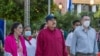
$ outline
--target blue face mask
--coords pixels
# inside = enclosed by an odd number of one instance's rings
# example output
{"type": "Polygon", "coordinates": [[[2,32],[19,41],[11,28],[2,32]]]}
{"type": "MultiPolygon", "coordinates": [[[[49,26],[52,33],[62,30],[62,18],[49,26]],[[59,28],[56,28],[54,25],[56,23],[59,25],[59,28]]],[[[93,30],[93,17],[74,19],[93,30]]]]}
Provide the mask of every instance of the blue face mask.
{"type": "Polygon", "coordinates": [[[31,36],[31,31],[25,31],[25,35],[26,37],[31,36]]]}

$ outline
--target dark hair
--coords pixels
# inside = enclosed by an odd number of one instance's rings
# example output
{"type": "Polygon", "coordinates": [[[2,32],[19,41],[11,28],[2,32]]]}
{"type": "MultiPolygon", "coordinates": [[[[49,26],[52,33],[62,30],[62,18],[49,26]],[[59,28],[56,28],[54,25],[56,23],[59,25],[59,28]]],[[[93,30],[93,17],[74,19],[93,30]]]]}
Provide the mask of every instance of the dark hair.
{"type": "Polygon", "coordinates": [[[26,29],[28,27],[32,28],[28,25],[23,28],[26,29]]]}
{"type": "Polygon", "coordinates": [[[91,17],[88,15],[82,15],[81,17],[81,21],[82,20],[84,16],[88,16],[91,17]]]}
{"type": "Polygon", "coordinates": [[[72,23],[74,26],[76,22],[80,22],[80,20],[74,20],[72,23]]]}
{"type": "Polygon", "coordinates": [[[16,22],[12,25],[10,34],[14,34],[14,29],[15,29],[22,23],[16,22]]]}
{"type": "Polygon", "coordinates": [[[46,24],[45,22],[44,24],[43,24],[40,26],[40,30],[44,28],[46,24]]]}

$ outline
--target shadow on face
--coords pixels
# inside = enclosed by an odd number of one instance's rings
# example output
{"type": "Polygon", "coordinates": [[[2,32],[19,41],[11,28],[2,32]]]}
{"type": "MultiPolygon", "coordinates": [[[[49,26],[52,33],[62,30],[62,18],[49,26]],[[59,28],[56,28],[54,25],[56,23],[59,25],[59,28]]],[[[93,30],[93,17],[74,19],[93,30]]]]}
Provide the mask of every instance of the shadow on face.
{"type": "Polygon", "coordinates": [[[79,23],[81,22],[76,22],[73,26],[74,29],[82,24],[79,23]]]}
{"type": "Polygon", "coordinates": [[[21,25],[20,23],[17,27],[17,28],[14,29],[14,31],[17,35],[21,35],[23,31],[22,23],[21,25]]]}
{"type": "Polygon", "coordinates": [[[82,24],[86,21],[90,21],[90,17],[88,16],[84,16],[81,21],[81,25],[82,24]]]}
{"type": "Polygon", "coordinates": [[[30,27],[26,27],[25,26],[24,31],[31,31],[31,28],[30,27]]]}
{"type": "Polygon", "coordinates": [[[47,25],[48,27],[55,28],[57,24],[56,19],[52,19],[47,21],[47,25]]]}

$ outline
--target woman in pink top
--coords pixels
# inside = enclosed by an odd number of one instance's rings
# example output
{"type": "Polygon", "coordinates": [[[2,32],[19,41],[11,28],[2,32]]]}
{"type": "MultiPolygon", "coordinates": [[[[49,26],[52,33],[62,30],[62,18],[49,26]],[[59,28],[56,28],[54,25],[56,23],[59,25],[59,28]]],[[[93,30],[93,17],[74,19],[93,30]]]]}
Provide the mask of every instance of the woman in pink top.
{"type": "Polygon", "coordinates": [[[21,35],[23,31],[23,28],[21,23],[16,22],[16,23],[13,24],[11,29],[11,33],[6,37],[5,42],[4,49],[5,47],[5,56],[27,56],[26,48],[25,43],[25,41],[22,35],[21,35]]]}

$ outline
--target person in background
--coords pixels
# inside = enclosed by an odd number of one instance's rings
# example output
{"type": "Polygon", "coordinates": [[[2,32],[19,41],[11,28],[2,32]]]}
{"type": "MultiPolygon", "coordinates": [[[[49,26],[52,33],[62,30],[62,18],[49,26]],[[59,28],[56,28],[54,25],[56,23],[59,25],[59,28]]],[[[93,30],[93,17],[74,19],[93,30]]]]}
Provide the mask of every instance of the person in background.
{"type": "Polygon", "coordinates": [[[11,32],[6,38],[4,43],[4,47],[5,51],[4,49],[5,53],[4,56],[27,56],[27,53],[25,43],[24,37],[22,36],[23,28],[21,23],[16,22],[12,25],[11,32]]]}
{"type": "Polygon", "coordinates": [[[56,18],[54,15],[51,14],[47,16],[46,19],[47,28],[45,29],[40,30],[40,31],[37,38],[37,42],[36,51],[36,55],[34,56],[68,56],[67,53],[64,40],[63,36],[60,30],[56,28],[56,23],[57,25],[56,18]]]}
{"type": "Polygon", "coordinates": [[[68,34],[67,31],[63,30],[60,26],[59,28],[61,31],[64,37],[64,40],[66,40],[68,34]]]}
{"type": "Polygon", "coordinates": [[[31,30],[30,26],[26,26],[24,29],[24,33],[25,43],[27,51],[27,56],[35,56],[36,48],[36,37],[33,38],[32,33],[31,35],[31,30]]]}
{"type": "Polygon", "coordinates": [[[40,26],[40,30],[45,29],[47,28],[47,24],[45,23],[40,26]]]}
{"type": "Polygon", "coordinates": [[[90,26],[91,20],[91,19],[88,15],[84,15],[83,17],[82,15],[81,22],[82,25],[76,28],[74,31],[72,40],[71,51],[72,56],[96,56],[98,52],[98,49],[96,37],[96,33],[95,29],[90,26]]]}
{"type": "Polygon", "coordinates": [[[76,27],[80,26],[80,21],[78,20],[74,20],[72,23],[73,30],[69,33],[65,42],[69,55],[70,55],[70,48],[72,41],[73,36],[74,38],[73,33],[76,27]]]}
{"type": "Polygon", "coordinates": [[[98,56],[100,56],[100,29],[97,33],[97,38],[98,48],[98,52],[99,50],[98,56]]]}
{"type": "Polygon", "coordinates": [[[64,32],[64,37],[65,41],[68,35],[68,33],[65,29],[64,32]]]}

